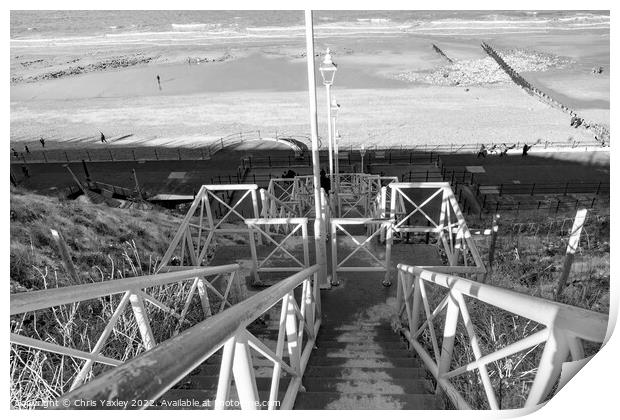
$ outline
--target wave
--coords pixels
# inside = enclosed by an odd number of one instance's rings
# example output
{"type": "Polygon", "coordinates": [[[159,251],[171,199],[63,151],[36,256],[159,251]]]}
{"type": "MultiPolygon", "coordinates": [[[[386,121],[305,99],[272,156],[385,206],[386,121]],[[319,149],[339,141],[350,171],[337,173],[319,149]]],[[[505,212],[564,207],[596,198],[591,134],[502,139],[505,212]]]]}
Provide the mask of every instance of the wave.
{"type": "Polygon", "coordinates": [[[387,18],[357,18],[359,19],[355,19],[359,22],[369,22],[374,24],[375,23],[387,23],[391,21],[391,19],[387,18]]]}
{"type": "Polygon", "coordinates": [[[193,23],[183,24],[172,23],[171,26],[174,31],[203,31],[218,26],[218,24],[197,23],[193,23]]]}
{"type": "MultiPolygon", "coordinates": [[[[320,37],[393,36],[403,34],[441,36],[508,34],[513,33],[538,33],[556,30],[564,31],[577,30],[610,30],[610,16],[585,13],[570,15],[540,12],[540,14],[522,13],[520,16],[494,13],[460,18],[448,17],[440,20],[436,14],[425,18],[413,14],[400,20],[374,17],[349,19],[320,20],[315,26],[315,34],[320,37]]],[[[272,38],[303,37],[305,29],[303,25],[243,25],[237,18],[231,17],[226,21],[220,21],[216,23],[201,22],[177,23],[161,22],[157,25],[137,25],[130,22],[120,22],[124,25],[107,25],[102,33],[86,35],[77,33],[72,35],[41,32],[33,27],[10,39],[11,47],[38,47],[46,45],[52,46],[128,44],[168,43],[187,44],[205,42],[212,40],[260,40],[272,38]]]]}

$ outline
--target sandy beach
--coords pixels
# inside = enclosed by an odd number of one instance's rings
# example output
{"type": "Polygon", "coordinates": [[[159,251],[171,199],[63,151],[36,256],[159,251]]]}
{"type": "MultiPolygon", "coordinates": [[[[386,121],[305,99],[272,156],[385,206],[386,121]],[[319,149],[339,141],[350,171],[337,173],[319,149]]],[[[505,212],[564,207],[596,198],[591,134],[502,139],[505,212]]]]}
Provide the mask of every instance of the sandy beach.
{"type": "MultiPolygon", "coordinates": [[[[189,39],[167,43],[107,42],[40,43],[11,38],[11,145],[36,144],[41,136],[52,142],[71,141],[77,148],[97,143],[100,130],[110,138],[122,138],[117,144],[180,145],[199,146],[232,133],[257,129],[269,137],[276,133],[309,134],[307,89],[303,38],[295,36],[240,39],[222,37],[219,41],[204,43],[189,39]],[[160,75],[161,90],[155,78],[160,75]]],[[[523,76],[540,89],[592,121],[609,126],[609,28],[557,30],[541,34],[537,32],[458,35],[404,32],[344,34],[331,35],[317,30],[316,52],[331,47],[338,71],[332,92],[341,106],[337,124],[344,145],[391,146],[405,144],[533,142],[540,138],[550,142],[593,141],[592,132],[571,127],[569,115],[546,105],[494,71],[479,43],[483,41],[508,54],[517,48],[523,76]],[[432,49],[434,43],[460,67],[454,67],[432,49]],[[429,76],[448,74],[446,83],[428,83],[429,76]],[[591,69],[601,65],[603,74],[592,74],[591,69]],[[472,73],[463,78],[462,68],[472,73]]],[[[320,135],[326,138],[325,113],[325,90],[319,85],[318,95],[320,135]]]]}

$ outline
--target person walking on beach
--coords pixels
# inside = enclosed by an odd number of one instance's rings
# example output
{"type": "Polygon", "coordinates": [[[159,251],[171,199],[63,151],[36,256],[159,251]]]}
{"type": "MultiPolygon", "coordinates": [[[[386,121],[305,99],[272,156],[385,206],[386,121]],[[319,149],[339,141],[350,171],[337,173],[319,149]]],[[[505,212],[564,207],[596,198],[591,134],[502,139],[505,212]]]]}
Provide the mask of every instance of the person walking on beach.
{"type": "Polygon", "coordinates": [[[162,88],[161,87],[160,77],[158,74],[156,77],[159,90],[161,91],[162,88]]]}
{"type": "Polygon", "coordinates": [[[30,151],[28,146],[26,145],[25,144],[25,149],[26,153],[30,154],[30,151]]]}
{"type": "Polygon", "coordinates": [[[40,139],[41,140],[39,140],[43,148],[45,147],[45,140],[42,136],[40,139]]]}
{"type": "Polygon", "coordinates": [[[483,144],[482,144],[479,151],[478,152],[476,157],[478,158],[482,156],[484,158],[485,158],[487,153],[486,146],[483,144]]]}
{"type": "Polygon", "coordinates": [[[107,143],[107,141],[104,134],[100,131],[101,135],[100,139],[102,143],[107,143]]]}

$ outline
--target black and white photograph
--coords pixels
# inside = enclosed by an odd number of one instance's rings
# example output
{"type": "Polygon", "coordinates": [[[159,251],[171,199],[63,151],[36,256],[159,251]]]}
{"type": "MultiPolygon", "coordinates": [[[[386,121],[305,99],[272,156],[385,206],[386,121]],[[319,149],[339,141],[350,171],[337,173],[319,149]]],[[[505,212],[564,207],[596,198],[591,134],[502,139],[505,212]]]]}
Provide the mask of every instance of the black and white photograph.
{"type": "Polygon", "coordinates": [[[491,418],[532,414],[602,417],[612,409],[619,345],[613,335],[619,299],[611,280],[611,2],[472,2],[283,3],[203,3],[93,2],[9,3],[5,67],[10,78],[5,135],[9,144],[9,253],[10,280],[7,408],[11,413],[46,410],[197,410],[423,410],[423,416],[470,417],[483,410],[491,418]]]}

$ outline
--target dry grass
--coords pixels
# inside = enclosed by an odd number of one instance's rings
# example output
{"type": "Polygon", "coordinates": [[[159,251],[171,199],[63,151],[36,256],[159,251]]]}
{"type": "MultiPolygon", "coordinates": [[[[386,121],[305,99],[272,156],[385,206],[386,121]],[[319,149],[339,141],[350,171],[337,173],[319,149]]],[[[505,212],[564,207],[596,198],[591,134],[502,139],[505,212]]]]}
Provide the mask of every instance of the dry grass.
{"type": "MultiPolygon", "coordinates": [[[[72,285],[71,279],[65,273],[49,233],[50,227],[60,230],[65,238],[81,281],[85,283],[107,281],[128,277],[152,274],[181,221],[180,217],[170,212],[124,210],[59,200],[15,190],[11,191],[11,293],[45,289],[72,285]]],[[[72,348],[90,352],[119,304],[122,295],[113,295],[11,317],[11,332],[72,348]]],[[[53,400],[69,390],[84,361],[79,359],[15,345],[11,345],[10,361],[11,390],[10,399],[12,408],[37,408],[53,400]]],[[[129,305],[120,316],[103,348],[102,355],[119,360],[131,359],[144,350],[137,324],[129,305]]],[[[145,303],[151,325],[158,325],[153,330],[155,341],[159,343],[171,337],[177,329],[183,330],[205,318],[198,300],[195,296],[184,321],[180,326],[176,317],[145,303]]],[[[144,291],[180,314],[189,293],[190,281],[145,289],[144,291]]],[[[110,367],[96,363],[87,376],[87,381],[110,367]]],[[[220,301],[210,296],[214,314],[219,308],[220,301]]],[[[241,296],[235,295],[229,299],[233,302],[240,300],[241,296]]]]}

